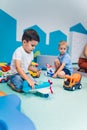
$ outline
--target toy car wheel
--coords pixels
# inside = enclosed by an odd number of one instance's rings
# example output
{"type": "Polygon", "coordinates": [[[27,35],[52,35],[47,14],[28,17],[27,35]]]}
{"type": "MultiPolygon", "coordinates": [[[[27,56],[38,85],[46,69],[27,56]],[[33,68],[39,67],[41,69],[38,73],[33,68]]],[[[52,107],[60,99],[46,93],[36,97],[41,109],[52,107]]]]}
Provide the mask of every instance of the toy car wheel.
{"type": "Polygon", "coordinates": [[[72,89],[73,92],[75,90],[75,86],[73,86],[72,89]]]}
{"type": "Polygon", "coordinates": [[[47,98],[49,97],[49,94],[45,94],[44,97],[47,98]]]}
{"type": "Polygon", "coordinates": [[[3,83],[6,81],[3,79],[0,81],[3,83]]]}
{"type": "Polygon", "coordinates": [[[79,89],[83,88],[82,87],[81,83],[78,88],[79,89]]]}

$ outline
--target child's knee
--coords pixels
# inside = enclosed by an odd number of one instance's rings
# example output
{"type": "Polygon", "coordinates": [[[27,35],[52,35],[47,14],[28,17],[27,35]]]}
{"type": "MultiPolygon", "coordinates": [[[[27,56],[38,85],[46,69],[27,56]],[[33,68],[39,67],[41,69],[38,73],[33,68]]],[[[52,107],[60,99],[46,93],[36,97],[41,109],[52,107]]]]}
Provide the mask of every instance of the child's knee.
{"type": "Polygon", "coordinates": [[[63,71],[59,72],[57,76],[60,78],[64,78],[65,77],[65,73],[66,72],[63,71]]]}
{"type": "Polygon", "coordinates": [[[11,82],[14,86],[16,90],[22,90],[23,83],[23,79],[18,75],[16,75],[12,77],[11,78],[10,80],[11,82]]]}

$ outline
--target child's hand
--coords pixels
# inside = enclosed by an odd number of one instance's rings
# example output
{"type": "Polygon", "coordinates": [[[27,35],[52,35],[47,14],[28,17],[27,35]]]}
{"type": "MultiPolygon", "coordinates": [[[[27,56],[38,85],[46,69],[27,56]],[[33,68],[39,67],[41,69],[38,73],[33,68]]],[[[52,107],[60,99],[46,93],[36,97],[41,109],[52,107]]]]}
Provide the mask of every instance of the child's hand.
{"type": "Polygon", "coordinates": [[[27,81],[29,85],[30,85],[33,90],[34,88],[34,84],[36,83],[32,80],[30,79],[27,81]]]}
{"type": "Polygon", "coordinates": [[[41,71],[42,70],[39,70],[35,73],[37,73],[37,77],[40,77],[41,71]]]}
{"type": "Polygon", "coordinates": [[[55,72],[54,75],[51,77],[56,78],[57,76],[57,74],[55,72]]]}

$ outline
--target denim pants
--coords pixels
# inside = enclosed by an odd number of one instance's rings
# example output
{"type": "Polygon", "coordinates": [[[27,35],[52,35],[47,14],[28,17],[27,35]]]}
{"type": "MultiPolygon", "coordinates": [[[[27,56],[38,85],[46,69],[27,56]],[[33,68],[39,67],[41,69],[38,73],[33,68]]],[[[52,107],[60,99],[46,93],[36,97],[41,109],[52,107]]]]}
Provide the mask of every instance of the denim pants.
{"type": "MultiPolygon", "coordinates": [[[[11,75],[9,79],[10,81],[14,86],[16,90],[22,90],[23,86],[23,83],[24,79],[17,73],[18,74],[11,75]]],[[[34,81],[34,78],[28,73],[26,73],[29,78],[34,81]]]]}

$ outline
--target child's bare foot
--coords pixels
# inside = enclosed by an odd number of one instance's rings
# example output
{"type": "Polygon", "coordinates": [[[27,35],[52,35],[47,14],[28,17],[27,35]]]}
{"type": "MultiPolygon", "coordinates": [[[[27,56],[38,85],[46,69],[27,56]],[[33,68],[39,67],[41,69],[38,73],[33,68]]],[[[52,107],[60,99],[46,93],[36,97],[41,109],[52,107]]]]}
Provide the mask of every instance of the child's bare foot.
{"type": "Polygon", "coordinates": [[[57,76],[56,72],[52,77],[54,78],[58,77],[57,76]]]}

